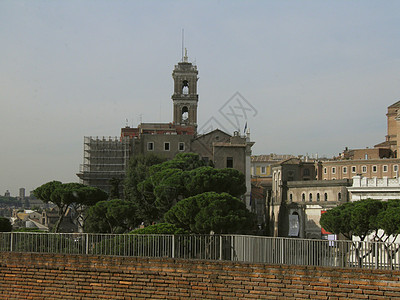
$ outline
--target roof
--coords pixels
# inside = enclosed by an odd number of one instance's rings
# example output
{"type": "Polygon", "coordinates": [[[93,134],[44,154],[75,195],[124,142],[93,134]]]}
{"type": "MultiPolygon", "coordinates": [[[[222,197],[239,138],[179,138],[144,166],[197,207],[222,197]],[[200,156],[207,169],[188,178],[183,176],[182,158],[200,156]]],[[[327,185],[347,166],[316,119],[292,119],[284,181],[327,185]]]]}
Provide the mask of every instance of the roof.
{"type": "Polygon", "coordinates": [[[400,107],[400,101],[397,101],[397,102],[389,106],[388,108],[400,107]]]}
{"type": "Polygon", "coordinates": [[[231,135],[225,132],[224,131],[217,128],[218,129],[215,129],[209,132],[204,134],[198,135],[196,139],[202,138],[207,136],[208,135],[218,132],[222,133],[223,134],[227,136],[225,137],[231,137],[231,135]]]}
{"type": "Polygon", "coordinates": [[[245,143],[241,144],[237,144],[239,143],[234,144],[227,142],[217,142],[213,143],[213,146],[218,147],[246,147],[247,145],[245,143]]]}
{"type": "Polygon", "coordinates": [[[352,186],[353,180],[354,179],[343,179],[339,180],[319,180],[299,181],[288,181],[286,185],[290,188],[297,188],[316,187],[326,187],[341,186],[345,186],[347,187],[352,186]]]}
{"type": "Polygon", "coordinates": [[[282,166],[284,164],[300,164],[301,162],[302,161],[298,158],[290,158],[281,162],[282,166]]]}
{"type": "Polygon", "coordinates": [[[384,141],[384,142],[374,145],[375,148],[379,148],[380,149],[385,148],[389,148],[391,144],[392,145],[395,145],[396,143],[396,141],[384,141]]]}
{"type": "Polygon", "coordinates": [[[281,161],[286,160],[292,158],[296,157],[295,156],[287,154],[274,154],[272,153],[268,155],[252,155],[251,157],[251,161],[254,162],[260,162],[281,161]]]}

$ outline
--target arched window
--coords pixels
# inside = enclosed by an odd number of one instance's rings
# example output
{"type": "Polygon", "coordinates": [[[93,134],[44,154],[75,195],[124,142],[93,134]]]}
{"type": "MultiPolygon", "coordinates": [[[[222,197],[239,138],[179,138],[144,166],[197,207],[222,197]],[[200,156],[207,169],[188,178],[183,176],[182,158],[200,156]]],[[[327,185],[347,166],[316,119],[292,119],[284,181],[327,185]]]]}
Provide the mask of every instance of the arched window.
{"type": "Polygon", "coordinates": [[[317,193],[317,201],[320,201],[320,195],[321,194],[317,193]]]}
{"type": "Polygon", "coordinates": [[[304,203],[305,199],[305,193],[302,193],[302,200],[304,203]]]}
{"type": "Polygon", "coordinates": [[[327,201],[328,201],[328,197],[327,193],[324,193],[324,200],[327,201]]]}
{"type": "Polygon", "coordinates": [[[312,193],[310,193],[309,196],[309,201],[312,202],[312,193]]]}
{"type": "Polygon", "coordinates": [[[189,88],[188,81],[186,80],[184,80],[182,84],[182,94],[186,95],[189,94],[189,88]]]}
{"type": "Polygon", "coordinates": [[[338,196],[338,201],[341,201],[341,193],[339,191],[338,196]]]}
{"type": "Polygon", "coordinates": [[[188,108],[189,107],[186,106],[182,107],[182,122],[184,122],[188,121],[188,116],[189,118],[188,112],[188,108]]]}

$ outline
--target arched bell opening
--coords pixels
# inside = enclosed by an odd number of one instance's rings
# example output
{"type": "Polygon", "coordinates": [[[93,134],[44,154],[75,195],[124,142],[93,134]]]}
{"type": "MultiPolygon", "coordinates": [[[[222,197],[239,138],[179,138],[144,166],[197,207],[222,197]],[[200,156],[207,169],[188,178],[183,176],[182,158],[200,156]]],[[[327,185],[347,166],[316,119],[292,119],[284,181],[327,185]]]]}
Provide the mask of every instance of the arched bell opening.
{"type": "Polygon", "coordinates": [[[183,123],[189,122],[188,121],[189,117],[189,113],[188,108],[189,107],[186,106],[182,107],[181,115],[182,117],[181,119],[183,123]]]}
{"type": "Polygon", "coordinates": [[[184,80],[182,84],[182,94],[187,95],[189,94],[189,85],[187,80],[184,80]]]}

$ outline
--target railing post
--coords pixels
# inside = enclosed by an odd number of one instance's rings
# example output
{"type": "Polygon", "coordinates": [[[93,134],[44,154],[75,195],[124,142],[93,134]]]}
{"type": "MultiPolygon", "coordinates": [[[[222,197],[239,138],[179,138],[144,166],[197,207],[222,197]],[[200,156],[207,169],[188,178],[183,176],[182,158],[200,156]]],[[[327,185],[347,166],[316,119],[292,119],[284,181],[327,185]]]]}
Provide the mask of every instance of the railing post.
{"type": "Polygon", "coordinates": [[[172,258],[175,258],[175,235],[172,235],[172,256],[171,254],[172,258]]]}
{"type": "Polygon", "coordinates": [[[10,236],[10,252],[14,251],[13,250],[13,234],[11,231],[10,236]]]}
{"type": "Polygon", "coordinates": [[[86,241],[85,245],[86,243],[85,248],[86,248],[85,251],[87,256],[89,253],[89,236],[87,232],[86,234],[86,241]]]}
{"type": "Polygon", "coordinates": [[[222,243],[223,243],[222,235],[220,235],[219,238],[219,260],[222,260],[223,255],[222,251],[223,253],[223,247],[222,243]]]}

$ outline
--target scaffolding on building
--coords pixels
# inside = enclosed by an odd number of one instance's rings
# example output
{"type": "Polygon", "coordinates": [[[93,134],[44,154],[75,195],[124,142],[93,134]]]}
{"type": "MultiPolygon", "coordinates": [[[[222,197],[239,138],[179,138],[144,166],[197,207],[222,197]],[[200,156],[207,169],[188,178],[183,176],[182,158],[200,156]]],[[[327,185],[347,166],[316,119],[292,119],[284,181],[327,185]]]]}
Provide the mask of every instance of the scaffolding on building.
{"type": "Polygon", "coordinates": [[[83,164],[81,164],[79,173],[77,174],[83,184],[99,188],[107,192],[110,192],[110,180],[114,178],[123,180],[125,176],[125,171],[128,165],[133,144],[131,142],[129,138],[107,137],[93,137],[84,137],[84,157],[83,164]]]}

